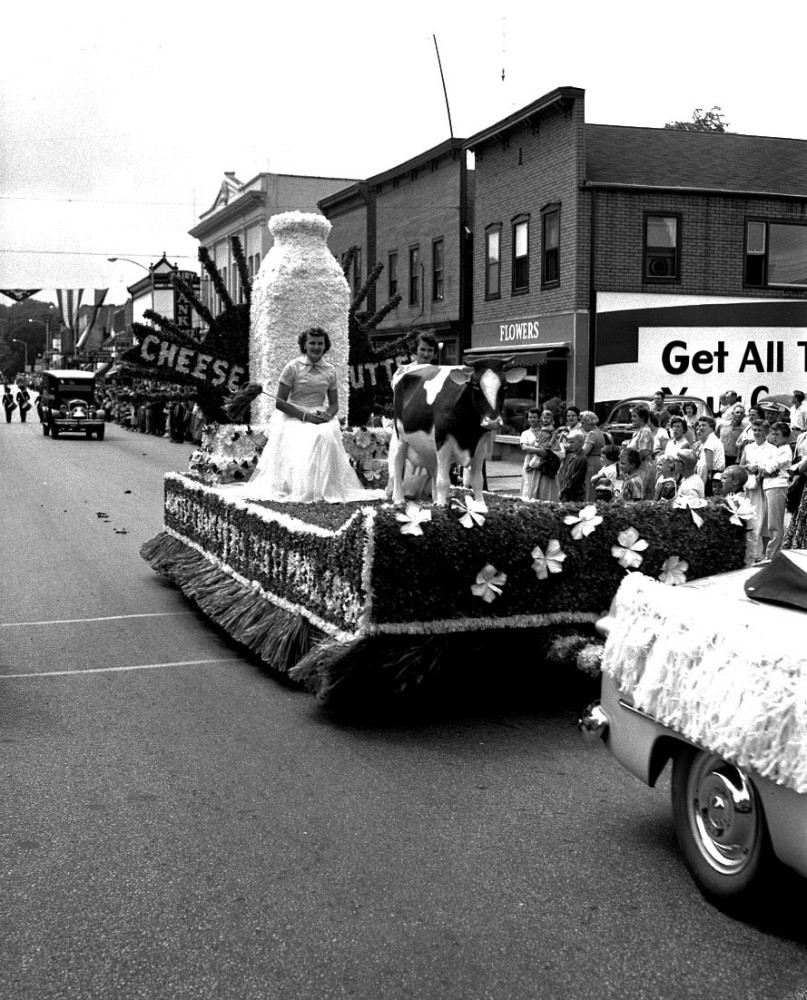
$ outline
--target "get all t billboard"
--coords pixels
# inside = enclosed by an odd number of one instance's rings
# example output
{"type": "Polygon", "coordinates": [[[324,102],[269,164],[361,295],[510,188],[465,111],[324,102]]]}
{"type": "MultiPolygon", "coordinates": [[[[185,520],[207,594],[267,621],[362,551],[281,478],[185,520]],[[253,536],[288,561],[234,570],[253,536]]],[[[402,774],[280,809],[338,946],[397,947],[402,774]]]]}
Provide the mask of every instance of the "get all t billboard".
{"type": "Polygon", "coordinates": [[[795,388],[807,389],[807,300],[768,300],[660,295],[601,293],[597,294],[595,402],[609,402],[636,395],[652,395],[658,388],[670,393],[701,397],[713,405],[726,390],[735,390],[746,405],[751,405],[761,396],[791,393],[795,388]]]}

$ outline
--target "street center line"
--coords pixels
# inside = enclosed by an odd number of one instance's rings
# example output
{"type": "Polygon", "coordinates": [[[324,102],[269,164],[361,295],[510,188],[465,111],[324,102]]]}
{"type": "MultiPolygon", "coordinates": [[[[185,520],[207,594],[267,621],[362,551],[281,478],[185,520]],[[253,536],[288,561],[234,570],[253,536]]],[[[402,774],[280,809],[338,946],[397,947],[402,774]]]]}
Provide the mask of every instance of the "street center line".
{"type": "Polygon", "coordinates": [[[0,628],[46,625],[53,625],[110,621],[140,618],[182,616],[192,615],[196,613],[192,611],[184,612],[152,613],[147,613],[90,618],[76,619],[0,623],[0,628]]]}
{"type": "Polygon", "coordinates": [[[28,678],[50,677],[113,672],[122,672],[184,666],[192,666],[210,664],[244,662],[239,658],[226,658],[222,659],[210,659],[191,661],[181,661],[113,667],[41,672],[34,672],[0,675],[0,680],[28,678]]]}

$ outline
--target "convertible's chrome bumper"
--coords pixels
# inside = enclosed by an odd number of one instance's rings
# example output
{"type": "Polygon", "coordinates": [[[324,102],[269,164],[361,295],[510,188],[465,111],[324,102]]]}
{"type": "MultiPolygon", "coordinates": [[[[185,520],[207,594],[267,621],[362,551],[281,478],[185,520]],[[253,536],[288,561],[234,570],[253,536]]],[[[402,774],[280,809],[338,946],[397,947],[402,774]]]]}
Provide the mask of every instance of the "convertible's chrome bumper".
{"type": "Polygon", "coordinates": [[[605,739],[608,731],[609,720],[599,700],[590,704],[584,711],[578,721],[578,727],[584,742],[588,745],[594,745],[598,740],[605,739]]]}

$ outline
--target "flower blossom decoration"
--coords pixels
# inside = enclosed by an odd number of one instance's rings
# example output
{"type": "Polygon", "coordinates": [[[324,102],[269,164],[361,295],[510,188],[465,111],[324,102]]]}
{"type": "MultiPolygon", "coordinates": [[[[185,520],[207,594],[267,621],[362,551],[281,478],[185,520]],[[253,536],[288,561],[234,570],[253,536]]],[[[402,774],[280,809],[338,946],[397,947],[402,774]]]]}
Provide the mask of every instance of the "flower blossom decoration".
{"type": "Polygon", "coordinates": [[[634,569],[641,565],[643,558],[641,554],[648,546],[648,542],[640,537],[638,532],[634,527],[630,527],[619,533],[617,540],[619,544],[612,547],[612,554],[625,569],[634,569]]]}
{"type": "Polygon", "coordinates": [[[470,496],[464,501],[460,498],[454,498],[451,503],[451,507],[456,510],[463,512],[458,522],[465,528],[472,528],[476,525],[482,527],[485,522],[484,514],[487,510],[487,505],[483,502],[478,502],[470,496]]]}
{"type": "Polygon", "coordinates": [[[749,497],[730,494],[724,497],[724,504],[731,514],[730,523],[743,527],[747,530],[752,529],[755,515],[754,507],[749,497]]]}
{"type": "Polygon", "coordinates": [[[489,604],[502,593],[502,588],[506,582],[507,575],[499,571],[492,564],[488,564],[476,575],[476,581],[471,587],[472,593],[489,604]]]}
{"type": "Polygon", "coordinates": [[[696,527],[700,528],[703,524],[703,519],[697,512],[698,509],[708,506],[708,501],[703,498],[686,496],[688,497],[677,497],[673,502],[673,507],[681,509],[689,509],[696,527]]]}
{"type": "Polygon", "coordinates": [[[531,552],[533,559],[532,567],[538,579],[543,580],[547,579],[549,573],[557,574],[563,571],[562,563],[567,557],[561,548],[560,542],[556,539],[550,539],[545,553],[538,545],[531,552]]]}
{"type": "Polygon", "coordinates": [[[659,579],[662,583],[674,586],[681,584],[686,583],[686,573],[689,567],[687,562],[677,556],[671,556],[666,559],[662,565],[659,579]]]}
{"type": "Polygon", "coordinates": [[[564,519],[565,524],[572,525],[571,532],[573,539],[579,540],[590,535],[603,520],[602,516],[598,515],[596,505],[590,504],[581,509],[578,515],[567,515],[564,519]]]}
{"type": "Polygon", "coordinates": [[[422,535],[423,531],[420,525],[425,522],[431,521],[432,517],[432,513],[430,509],[425,509],[421,508],[415,503],[410,502],[406,505],[405,512],[397,512],[395,516],[397,521],[401,522],[400,534],[417,536],[422,535]]]}
{"type": "Polygon", "coordinates": [[[366,458],[362,464],[362,470],[364,478],[368,481],[372,481],[380,479],[381,475],[381,471],[372,458],[366,458]]]}

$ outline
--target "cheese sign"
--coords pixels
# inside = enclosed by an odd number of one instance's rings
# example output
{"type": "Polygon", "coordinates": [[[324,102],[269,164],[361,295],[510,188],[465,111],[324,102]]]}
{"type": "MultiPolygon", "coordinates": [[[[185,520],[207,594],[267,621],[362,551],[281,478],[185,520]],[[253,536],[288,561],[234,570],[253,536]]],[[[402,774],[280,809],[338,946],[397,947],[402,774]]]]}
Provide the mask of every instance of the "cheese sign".
{"type": "Polygon", "coordinates": [[[163,339],[153,333],[145,336],[137,348],[132,351],[128,360],[143,367],[150,368],[163,373],[179,376],[181,381],[186,381],[190,378],[211,387],[220,387],[230,392],[236,391],[246,380],[246,368],[223,358],[204,353],[202,350],[179,345],[163,339]]]}

